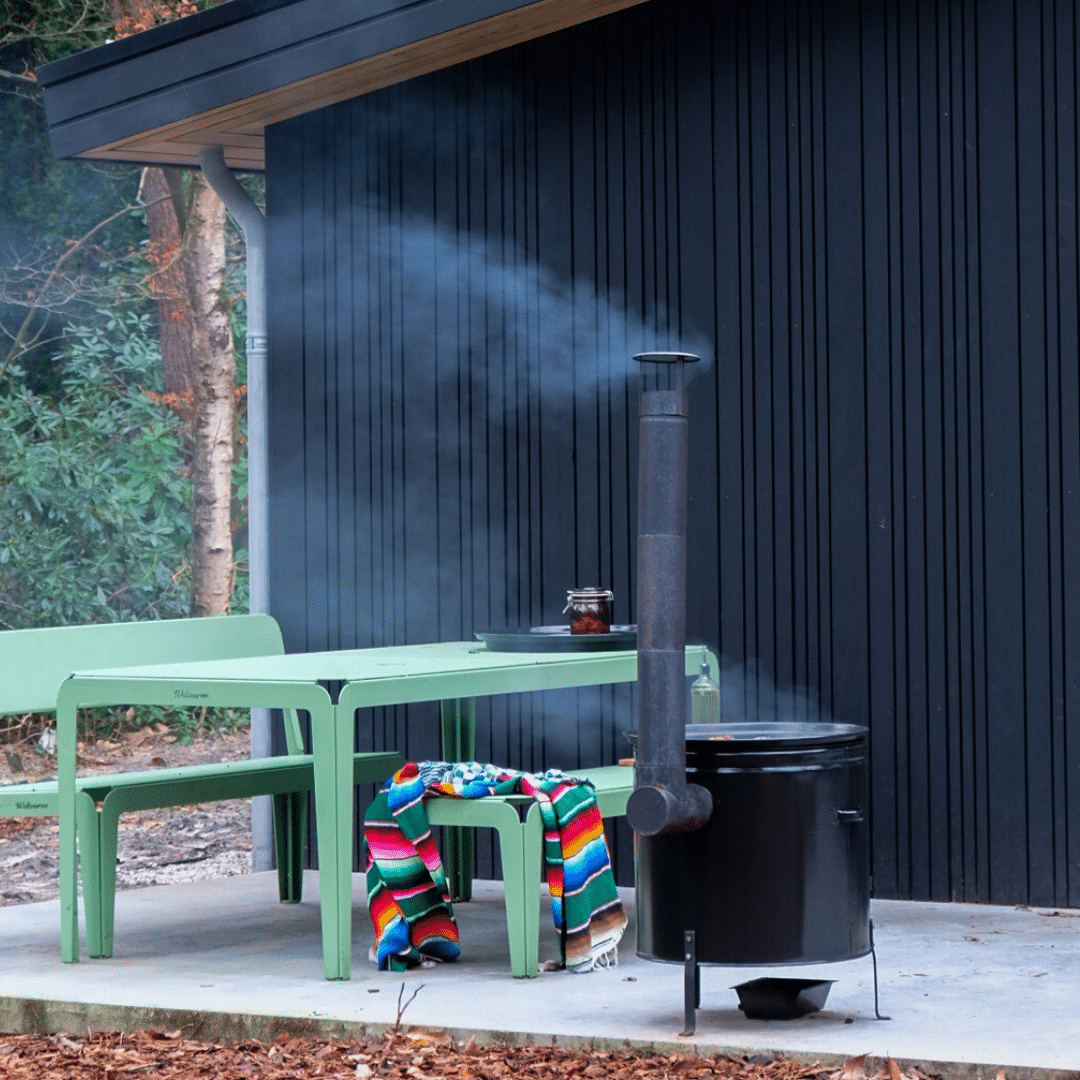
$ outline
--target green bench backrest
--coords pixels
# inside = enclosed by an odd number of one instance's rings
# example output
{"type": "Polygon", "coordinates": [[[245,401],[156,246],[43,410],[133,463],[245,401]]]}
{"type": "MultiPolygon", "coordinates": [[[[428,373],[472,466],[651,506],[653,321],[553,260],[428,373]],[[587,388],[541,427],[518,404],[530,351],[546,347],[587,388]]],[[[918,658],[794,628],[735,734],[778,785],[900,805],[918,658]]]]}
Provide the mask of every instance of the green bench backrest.
{"type": "MultiPolygon", "coordinates": [[[[280,629],[272,616],[261,614],[0,631],[0,715],[54,711],[60,684],[75,671],[159,663],[221,659],[284,654],[284,647],[280,629]]],[[[285,711],[286,740],[290,754],[303,752],[302,736],[295,712],[285,711]]]]}

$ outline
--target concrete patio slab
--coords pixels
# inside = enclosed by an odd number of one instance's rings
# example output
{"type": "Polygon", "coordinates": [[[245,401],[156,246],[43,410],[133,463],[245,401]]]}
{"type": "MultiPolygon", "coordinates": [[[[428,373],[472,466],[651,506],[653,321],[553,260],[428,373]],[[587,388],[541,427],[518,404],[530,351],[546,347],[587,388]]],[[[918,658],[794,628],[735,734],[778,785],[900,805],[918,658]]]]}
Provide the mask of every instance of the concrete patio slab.
{"type": "MultiPolygon", "coordinates": [[[[64,966],[60,961],[58,902],[0,908],[0,1031],[129,1029],[140,1026],[183,1027],[198,1038],[268,1037],[279,1030],[336,1035],[376,1034],[395,1022],[401,985],[405,998],[424,985],[404,1013],[403,1024],[496,1040],[621,1045],[629,1042],[665,1048],[787,1053],[834,1063],[860,1053],[895,1059],[950,1076],[994,1076],[1003,1065],[1008,1079],[1080,1077],[1080,912],[877,901],[873,905],[882,1010],[892,1020],[875,1019],[871,959],[795,968],[752,969],[704,967],[696,1036],[682,1039],[682,968],[638,959],[633,953],[633,891],[622,891],[632,921],[618,967],[582,975],[554,971],[526,981],[510,978],[500,883],[477,882],[475,901],[457,907],[464,955],[458,963],[404,974],[378,973],[366,958],[372,938],[361,875],[355,877],[353,980],[343,983],[322,979],[317,873],[307,874],[302,905],[280,906],[273,874],[259,874],[122,892],[117,898],[116,957],[64,966]],[[761,975],[836,979],[823,1011],[792,1021],[750,1021],[738,1010],[733,985],[761,975]]],[[[541,957],[556,957],[557,945],[545,904],[541,957]]]]}

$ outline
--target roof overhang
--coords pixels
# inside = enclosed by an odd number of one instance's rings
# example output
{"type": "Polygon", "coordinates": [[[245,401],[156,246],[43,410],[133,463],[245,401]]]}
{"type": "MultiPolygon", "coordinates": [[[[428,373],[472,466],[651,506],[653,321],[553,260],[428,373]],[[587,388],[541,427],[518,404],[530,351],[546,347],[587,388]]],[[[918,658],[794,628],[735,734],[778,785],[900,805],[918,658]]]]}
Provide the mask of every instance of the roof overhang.
{"type": "Polygon", "coordinates": [[[198,150],[220,145],[230,166],[244,170],[263,169],[265,126],[383,87],[441,69],[645,2],[639,0],[255,0],[234,0],[205,11],[38,68],[55,156],[154,164],[197,165],[198,150]]]}

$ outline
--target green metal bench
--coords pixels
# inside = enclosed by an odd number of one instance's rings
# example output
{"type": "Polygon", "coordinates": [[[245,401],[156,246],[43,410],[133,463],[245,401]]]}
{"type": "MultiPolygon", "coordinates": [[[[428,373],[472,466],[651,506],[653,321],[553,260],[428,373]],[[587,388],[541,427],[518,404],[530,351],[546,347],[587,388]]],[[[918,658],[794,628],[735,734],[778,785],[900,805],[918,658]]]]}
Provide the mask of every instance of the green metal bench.
{"type": "MultiPolygon", "coordinates": [[[[538,804],[531,797],[514,795],[473,799],[431,798],[424,803],[430,824],[457,827],[490,827],[497,831],[501,856],[507,927],[512,973],[514,977],[533,977],[538,972],[541,874],[543,855],[543,828],[538,804]]],[[[594,787],[597,804],[602,817],[623,816],[633,787],[633,767],[616,765],[572,770],[573,775],[590,781],[594,787]]]]}
{"type": "MultiPolygon", "coordinates": [[[[295,711],[284,711],[287,752],[284,756],[77,778],[77,824],[89,955],[96,957],[112,956],[119,815],[127,811],[272,795],[280,900],[289,903],[300,902],[308,794],[314,787],[312,755],[303,753],[302,731],[295,711]]],[[[55,710],[59,686],[73,671],[143,664],[283,655],[284,647],[278,623],[266,614],[0,632],[0,714],[55,710]]],[[[57,814],[56,781],[0,786],[0,816],[39,816],[57,814]]],[[[354,783],[382,781],[404,762],[395,751],[354,754],[354,783]]]]}

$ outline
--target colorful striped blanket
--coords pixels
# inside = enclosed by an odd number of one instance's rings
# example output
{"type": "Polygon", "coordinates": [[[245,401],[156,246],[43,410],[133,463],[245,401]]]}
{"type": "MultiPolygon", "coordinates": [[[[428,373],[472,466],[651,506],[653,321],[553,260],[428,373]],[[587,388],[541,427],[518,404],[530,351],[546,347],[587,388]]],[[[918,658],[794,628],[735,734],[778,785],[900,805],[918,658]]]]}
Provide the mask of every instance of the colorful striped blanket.
{"type": "Polygon", "coordinates": [[[381,970],[403,970],[427,960],[451,961],[460,955],[458,930],[449,896],[446,878],[424,809],[424,800],[431,797],[473,798],[489,795],[526,794],[537,800],[544,828],[544,853],[554,924],[559,933],[562,964],[576,972],[617,962],[617,946],[627,922],[613,878],[601,817],[590,785],[553,769],[539,776],[479,763],[411,762],[402,767],[378,793],[366,812],[364,831],[368,849],[367,890],[375,937],[372,956],[381,970]]]}

